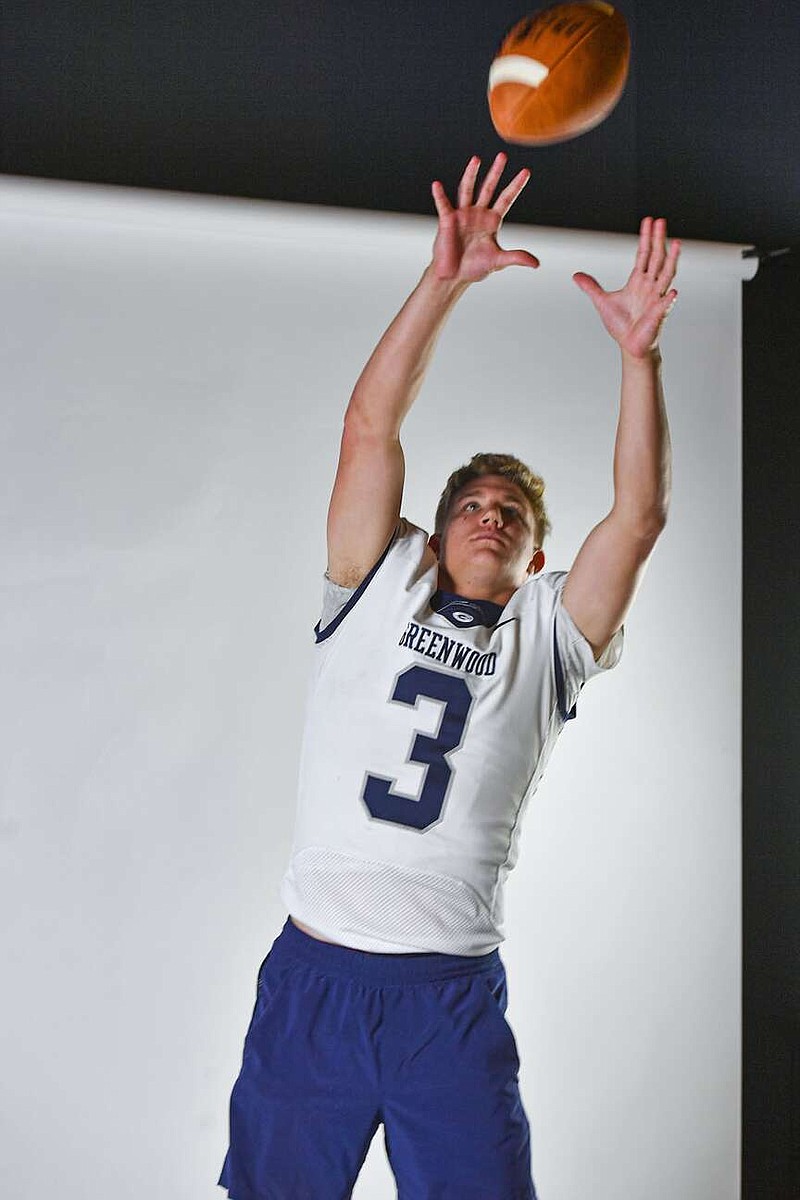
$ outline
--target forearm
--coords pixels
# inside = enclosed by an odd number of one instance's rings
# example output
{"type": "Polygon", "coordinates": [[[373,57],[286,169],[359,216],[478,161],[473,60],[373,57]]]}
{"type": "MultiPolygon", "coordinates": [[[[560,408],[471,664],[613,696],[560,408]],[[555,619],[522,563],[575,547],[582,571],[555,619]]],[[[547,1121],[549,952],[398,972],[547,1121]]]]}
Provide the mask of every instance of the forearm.
{"type": "Polygon", "coordinates": [[[622,379],[620,409],[614,456],[614,514],[640,536],[648,538],[658,534],[666,521],[671,491],[671,445],[661,378],[661,357],[656,348],[643,358],[635,358],[622,351],[622,379]]]}
{"type": "Polygon", "coordinates": [[[346,423],[356,423],[374,436],[396,438],[403,420],[415,400],[430,361],[438,337],[452,308],[469,285],[437,279],[430,265],[416,287],[377,345],[355,386],[346,415],[346,423]]]}

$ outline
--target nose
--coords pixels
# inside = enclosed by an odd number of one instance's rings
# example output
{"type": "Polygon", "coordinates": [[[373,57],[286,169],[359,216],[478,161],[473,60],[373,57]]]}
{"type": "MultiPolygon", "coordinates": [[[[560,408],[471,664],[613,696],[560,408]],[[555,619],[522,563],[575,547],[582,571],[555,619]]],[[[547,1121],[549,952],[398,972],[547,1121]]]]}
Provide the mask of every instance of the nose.
{"type": "Polygon", "coordinates": [[[494,523],[499,528],[503,526],[502,510],[499,504],[491,504],[487,506],[482,518],[482,524],[494,523]]]}

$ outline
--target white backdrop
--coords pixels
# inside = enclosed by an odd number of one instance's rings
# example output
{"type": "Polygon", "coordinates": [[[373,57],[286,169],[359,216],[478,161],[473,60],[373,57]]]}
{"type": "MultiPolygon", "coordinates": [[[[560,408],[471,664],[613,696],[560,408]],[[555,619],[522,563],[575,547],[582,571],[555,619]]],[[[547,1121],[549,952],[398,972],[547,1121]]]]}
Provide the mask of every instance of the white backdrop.
{"type": "MultiPolygon", "coordinates": [[[[291,845],[297,748],[324,560],[324,518],[345,404],[363,361],[428,261],[434,220],[6,179],[0,185],[3,302],[2,535],[0,885],[3,979],[0,1191],[19,1200],[211,1200],[226,1144],[227,1102],[254,996],[256,968],[285,921],[277,891],[291,845]]],[[[662,340],[675,461],[672,514],[630,618],[621,667],[587,687],[526,818],[519,865],[508,883],[506,965],[540,1200],[734,1200],[738,1195],[740,1042],[740,282],[744,272],[738,247],[687,243],[678,280],[681,297],[662,340]]],[[[536,250],[540,271],[510,270],[472,289],[451,318],[421,397],[406,425],[406,516],[427,527],[445,476],[477,449],[514,451],[545,476],[553,527],[547,565],[564,569],[609,503],[619,374],[616,349],[569,275],[580,268],[617,287],[628,273],[636,239],[508,226],[503,244],[536,250]]],[[[362,1200],[395,1196],[380,1130],[353,1195],[362,1200]]]]}

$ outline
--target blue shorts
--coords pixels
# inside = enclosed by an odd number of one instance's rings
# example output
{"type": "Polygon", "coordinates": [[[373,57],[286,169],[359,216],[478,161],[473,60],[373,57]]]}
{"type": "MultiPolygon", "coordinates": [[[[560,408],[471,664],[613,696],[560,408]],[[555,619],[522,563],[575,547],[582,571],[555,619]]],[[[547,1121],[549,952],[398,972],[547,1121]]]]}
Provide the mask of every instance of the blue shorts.
{"type": "Polygon", "coordinates": [[[245,1041],[242,1068],[231,1095],[230,1145],[219,1182],[234,1200],[346,1200],[351,1193],[375,1132],[383,1123],[386,1153],[398,1187],[398,1200],[536,1200],[530,1167],[529,1125],[519,1095],[517,1046],[504,1016],[507,1000],[505,971],[497,950],[479,957],[426,954],[376,954],[325,943],[304,934],[289,918],[259,971],[256,1004],[245,1041]]]}

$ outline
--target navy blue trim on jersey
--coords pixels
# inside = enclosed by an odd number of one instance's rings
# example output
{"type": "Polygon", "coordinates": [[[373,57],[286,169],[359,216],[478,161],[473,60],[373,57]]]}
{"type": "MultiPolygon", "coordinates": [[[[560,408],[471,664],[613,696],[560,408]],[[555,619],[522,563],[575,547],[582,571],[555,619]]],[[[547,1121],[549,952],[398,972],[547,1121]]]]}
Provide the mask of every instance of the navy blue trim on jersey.
{"type": "Polygon", "coordinates": [[[480,625],[491,628],[497,624],[503,612],[503,606],[487,600],[474,600],[459,595],[437,590],[432,597],[430,603],[431,608],[446,619],[457,628],[468,628],[480,625]]]}
{"type": "Polygon", "coordinates": [[[565,721],[576,718],[576,705],[573,705],[572,710],[568,712],[566,710],[566,702],[563,670],[559,654],[556,630],[556,626],[554,622],[554,634],[553,643],[555,679],[558,705],[561,717],[565,721]]]}
{"type": "Polygon", "coordinates": [[[336,615],[322,631],[320,627],[322,622],[317,623],[314,630],[317,645],[333,634],[341,622],[357,602],[382,564],[396,539],[398,530],[396,528],[386,548],[378,560],[361,582],[351,596],[336,615]]]}

